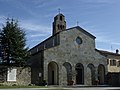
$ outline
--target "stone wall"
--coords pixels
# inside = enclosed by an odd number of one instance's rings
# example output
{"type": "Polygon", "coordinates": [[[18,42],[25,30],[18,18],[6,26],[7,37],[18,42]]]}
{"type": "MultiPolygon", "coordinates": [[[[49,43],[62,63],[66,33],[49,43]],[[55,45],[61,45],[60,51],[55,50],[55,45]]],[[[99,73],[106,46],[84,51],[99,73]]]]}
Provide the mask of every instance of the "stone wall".
{"type": "Polygon", "coordinates": [[[17,85],[27,85],[31,84],[31,68],[29,67],[24,68],[20,67],[22,68],[17,68],[17,74],[16,78],[17,76],[17,82],[16,80],[17,85]]]}
{"type": "MultiPolygon", "coordinates": [[[[13,70],[11,69],[16,69],[16,80],[14,81],[7,81],[7,77],[6,80],[4,83],[1,84],[6,85],[27,85],[31,84],[31,68],[29,67],[24,68],[20,67],[13,67],[9,69],[13,70]]],[[[7,76],[8,76],[8,75],[7,74],[7,76]]]]}
{"type": "Polygon", "coordinates": [[[31,66],[31,82],[32,84],[36,84],[37,85],[42,84],[43,78],[43,73],[42,75],[43,71],[43,52],[42,51],[38,53],[31,56],[29,63],[31,66]],[[40,75],[41,72],[41,77],[40,75]]]}
{"type": "Polygon", "coordinates": [[[108,72],[118,72],[119,74],[120,70],[120,66],[118,65],[118,61],[120,61],[120,55],[107,55],[107,60],[108,58],[109,62],[107,66],[108,68],[108,72]],[[115,66],[111,65],[110,64],[110,60],[116,60],[116,65],[115,66]]]}

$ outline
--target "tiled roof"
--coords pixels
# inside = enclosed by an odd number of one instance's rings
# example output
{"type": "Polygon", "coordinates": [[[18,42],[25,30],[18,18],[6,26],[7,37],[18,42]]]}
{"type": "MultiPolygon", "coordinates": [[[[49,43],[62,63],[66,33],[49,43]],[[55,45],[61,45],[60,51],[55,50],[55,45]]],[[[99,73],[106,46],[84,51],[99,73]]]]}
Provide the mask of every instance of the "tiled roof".
{"type": "Polygon", "coordinates": [[[97,51],[103,55],[111,55],[120,56],[120,54],[118,53],[116,53],[108,51],[100,50],[96,49],[96,51],[97,51]]]}

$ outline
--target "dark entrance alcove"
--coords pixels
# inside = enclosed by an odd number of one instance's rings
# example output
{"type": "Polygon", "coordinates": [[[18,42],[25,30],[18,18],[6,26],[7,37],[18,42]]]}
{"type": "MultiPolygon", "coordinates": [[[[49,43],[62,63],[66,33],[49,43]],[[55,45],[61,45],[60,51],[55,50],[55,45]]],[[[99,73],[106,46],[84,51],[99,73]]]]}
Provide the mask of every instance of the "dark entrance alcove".
{"type": "Polygon", "coordinates": [[[80,63],[76,64],[76,68],[75,66],[76,72],[76,84],[84,84],[84,68],[82,64],[80,63]]]}
{"type": "Polygon", "coordinates": [[[58,69],[58,64],[55,62],[53,61],[49,63],[48,66],[48,84],[51,85],[58,85],[58,76],[59,78],[58,69]]]}

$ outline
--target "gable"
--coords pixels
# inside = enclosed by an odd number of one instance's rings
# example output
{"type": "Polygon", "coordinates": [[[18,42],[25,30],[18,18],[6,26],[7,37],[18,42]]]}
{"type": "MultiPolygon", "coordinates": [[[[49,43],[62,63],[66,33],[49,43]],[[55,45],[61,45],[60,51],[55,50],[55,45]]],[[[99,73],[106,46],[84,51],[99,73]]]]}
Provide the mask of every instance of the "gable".
{"type": "Polygon", "coordinates": [[[94,53],[95,45],[95,37],[91,34],[84,30],[79,27],[72,27],[74,28],[70,28],[64,31],[60,32],[60,47],[66,47],[66,49],[70,49],[78,51],[78,53],[81,53],[79,51],[82,51],[83,53],[87,53],[85,52],[90,53],[91,53],[92,50],[94,53]]]}
{"type": "Polygon", "coordinates": [[[97,38],[96,37],[88,32],[82,28],[78,26],[75,27],[73,27],[66,30],[71,30],[75,28],[77,29],[86,35],[93,39],[97,38]]]}
{"type": "MultiPolygon", "coordinates": [[[[93,39],[97,38],[85,30],[78,26],[75,27],[73,27],[60,32],[55,34],[56,35],[53,35],[45,40],[34,47],[29,50],[30,53],[33,54],[34,54],[42,50],[50,48],[60,44],[59,41],[60,37],[59,39],[59,33],[66,31],[72,30],[76,29],[84,34],[89,37],[93,39]],[[55,44],[53,44],[53,43],[54,40],[54,43],[57,43],[55,44]],[[56,37],[58,38],[55,38],[56,37]],[[57,41],[58,42],[56,42],[56,41],[57,41]]],[[[93,46],[95,45],[93,44],[92,44],[93,46]]]]}

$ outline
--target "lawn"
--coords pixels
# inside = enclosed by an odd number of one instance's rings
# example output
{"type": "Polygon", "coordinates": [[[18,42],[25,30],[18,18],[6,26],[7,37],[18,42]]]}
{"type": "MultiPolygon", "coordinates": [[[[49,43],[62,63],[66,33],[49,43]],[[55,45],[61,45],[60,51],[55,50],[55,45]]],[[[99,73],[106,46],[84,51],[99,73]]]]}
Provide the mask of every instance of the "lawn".
{"type": "Polygon", "coordinates": [[[9,86],[3,85],[5,86],[0,86],[0,90],[2,88],[48,88],[44,86],[9,86]]]}
{"type": "Polygon", "coordinates": [[[56,88],[51,88],[43,86],[0,86],[0,89],[4,89],[17,88],[47,88],[45,89],[52,90],[64,90],[66,89],[56,88]],[[49,88],[50,89],[48,89],[48,88],[49,88]]]}

